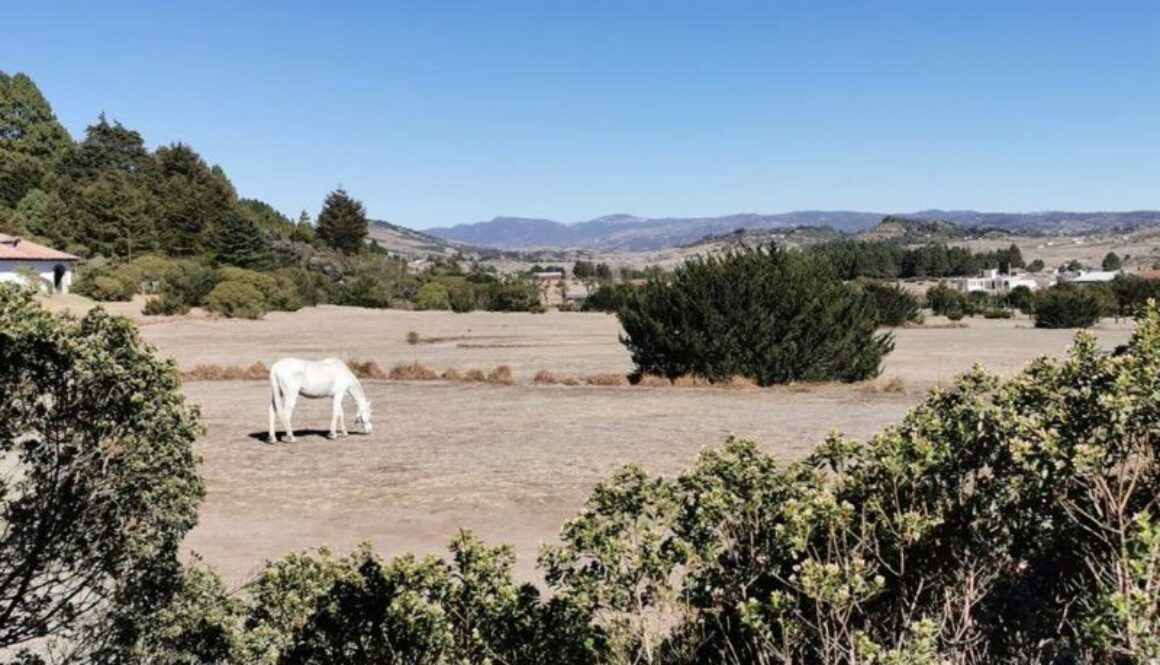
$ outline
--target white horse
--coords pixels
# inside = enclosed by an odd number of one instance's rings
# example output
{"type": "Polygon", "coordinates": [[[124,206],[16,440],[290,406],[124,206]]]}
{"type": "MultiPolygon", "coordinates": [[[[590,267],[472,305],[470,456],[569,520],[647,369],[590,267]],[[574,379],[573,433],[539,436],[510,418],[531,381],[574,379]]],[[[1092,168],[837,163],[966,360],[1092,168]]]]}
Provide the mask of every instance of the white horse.
{"type": "Polygon", "coordinates": [[[336,358],[330,358],[319,361],[311,361],[291,358],[276,361],[270,368],[270,380],[272,395],[269,411],[269,443],[276,443],[275,418],[279,418],[286,432],[285,441],[295,442],[291,421],[292,412],[299,394],[308,398],[333,398],[333,406],[328,438],[335,439],[339,427],[343,437],[347,435],[342,405],[345,395],[349,392],[355,400],[357,408],[356,421],[367,435],[372,432],[371,415],[371,405],[360,383],[344,362],[336,358]]]}

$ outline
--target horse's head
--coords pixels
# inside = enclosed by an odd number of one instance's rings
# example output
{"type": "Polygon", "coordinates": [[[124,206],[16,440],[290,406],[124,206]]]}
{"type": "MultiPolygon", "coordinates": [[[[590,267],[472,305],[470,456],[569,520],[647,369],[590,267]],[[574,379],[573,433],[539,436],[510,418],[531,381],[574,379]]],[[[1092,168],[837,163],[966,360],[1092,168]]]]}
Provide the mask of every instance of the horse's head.
{"type": "Polygon", "coordinates": [[[369,434],[373,431],[371,409],[371,407],[369,400],[365,405],[359,408],[356,415],[355,421],[361,428],[364,433],[369,434]]]}

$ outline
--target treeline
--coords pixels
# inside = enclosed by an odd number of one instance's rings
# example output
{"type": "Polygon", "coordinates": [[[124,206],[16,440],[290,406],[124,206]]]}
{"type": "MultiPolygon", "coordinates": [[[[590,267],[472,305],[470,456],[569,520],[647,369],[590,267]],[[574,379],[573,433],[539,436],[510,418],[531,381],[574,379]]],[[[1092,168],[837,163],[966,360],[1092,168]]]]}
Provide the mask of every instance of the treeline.
{"type": "Polygon", "coordinates": [[[1008,318],[1016,311],[1031,316],[1038,328],[1089,328],[1104,317],[1131,318],[1142,312],[1150,299],[1160,301],[1160,281],[1144,279],[1134,275],[1123,274],[1106,283],[1075,285],[1066,282],[1033,292],[1027,286],[1019,286],[1003,293],[993,294],[982,292],[965,293],[944,283],[929,289],[926,294],[926,305],[937,315],[943,315],[954,321],[967,317],[979,315],[989,318],[1008,318]]]}
{"type": "MultiPolygon", "coordinates": [[[[982,270],[992,268],[1006,270],[1027,268],[1019,248],[1013,244],[1008,248],[989,252],[974,252],[962,247],[952,247],[939,243],[935,243],[909,248],[898,243],[887,241],[864,241],[848,239],[826,242],[808,247],[805,251],[829,261],[842,279],[870,278],[883,279],[935,278],[973,276],[982,270]]],[[[1034,268],[1043,269],[1040,261],[1034,268]]]]}
{"type": "MultiPolygon", "coordinates": [[[[207,163],[192,147],[179,142],[149,151],[141,134],[103,116],[86,129],[84,138],[75,142],[57,120],[45,99],[29,76],[0,74],[0,231],[34,239],[89,259],[79,269],[74,291],[101,300],[123,300],[140,293],[159,295],[147,313],[178,313],[200,305],[227,316],[260,316],[267,310],[290,309],[320,302],[376,307],[413,307],[425,283],[438,280],[455,298],[457,311],[478,308],[539,308],[538,290],[525,280],[482,287],[467,284],[467,275],[411,275],[405,262],[367,241],[368,221],[364,205],[340,188],[328,194],[316,219],[304,211],[294,221],[260,200],[240,198],[222,168],[207,163]]],[[[440,307],[442,298],[427,301],[440,307]]]]}
{"type": "MultiPolygon", "coordinates": [[[[408,555],[386,560],[365,546],[341,556],[322,549],[266,563],[240,590],[197,561],[182,565],[181,545],[205,493],[193,445],[201,430],[196,409],[186,402],[174,364],[154,357],[131,323],[96,309],[79,319],[48,313],[25,292],[0,286],[0,447],[8,453],[13,482],[0,484],[0,610],[0,650],[15,663],[186,663],[371,664],[803,663],[816,665],[1050,663],[1155,663],[1160,657],[1160,462],[1155,449],[1160,422],[1160,310],[1146,307],[1129,344],[1114,355],[1104,354],[1090,335],[1079,335],[1067,359],[1041,358],[1007,380],[978,368],[926,396],[900,423],[861,443],[832,434],[804,459],[789,464],[740,439],[702,451],[692,466],[674,477],[656,476],[629,464],[597,485],[582,510],[539,555],[544,588],[515,581],[513,548],[488,546],[466,532],[452,540],[449,558],[408,555]]],[[[814,271],[799,254],[777,270],[814,271]]]]}

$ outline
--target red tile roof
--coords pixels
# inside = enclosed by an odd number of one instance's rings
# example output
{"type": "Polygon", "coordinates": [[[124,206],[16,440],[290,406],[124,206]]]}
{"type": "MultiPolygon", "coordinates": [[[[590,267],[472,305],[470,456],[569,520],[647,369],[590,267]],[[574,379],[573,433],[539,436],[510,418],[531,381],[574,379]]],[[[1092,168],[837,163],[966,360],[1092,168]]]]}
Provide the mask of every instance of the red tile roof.
{"type": "Polygon", "coordinates": [[[77,256],[13,236],[0,233],[0,259],[11,260],[73,261],[81,260],[77,256]]]}
{"type": "Polygon", "coordinates": [[[1152,269],[1147,270],[1143,270],[1136,273],[1136,276],[1143,279],[1154,280],[1160,279],[1160,270],[1152,269]]]}

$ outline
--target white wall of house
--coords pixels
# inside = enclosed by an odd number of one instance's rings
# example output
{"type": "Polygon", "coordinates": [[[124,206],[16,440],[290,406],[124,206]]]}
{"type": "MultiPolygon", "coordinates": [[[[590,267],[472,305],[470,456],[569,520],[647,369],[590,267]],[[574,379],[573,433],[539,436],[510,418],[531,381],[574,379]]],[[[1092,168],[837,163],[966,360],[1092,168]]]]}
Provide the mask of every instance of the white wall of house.
{"type": "Polygon", "coordinates": [[[35,273],[41,280],[39,286],[41,290],[47,293],[69,293],[73,276],[72,262],[62,261],[16,260],[0,259],[0,282],[11,282],[26,285],[28,281],[23,273],[29,271],[35,273]],[[58,283],[57,278],[57,266],[64,268],[58,283]]]}

